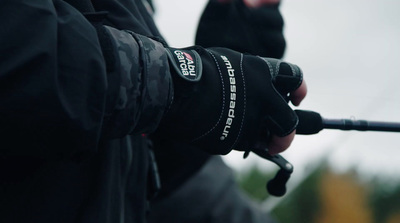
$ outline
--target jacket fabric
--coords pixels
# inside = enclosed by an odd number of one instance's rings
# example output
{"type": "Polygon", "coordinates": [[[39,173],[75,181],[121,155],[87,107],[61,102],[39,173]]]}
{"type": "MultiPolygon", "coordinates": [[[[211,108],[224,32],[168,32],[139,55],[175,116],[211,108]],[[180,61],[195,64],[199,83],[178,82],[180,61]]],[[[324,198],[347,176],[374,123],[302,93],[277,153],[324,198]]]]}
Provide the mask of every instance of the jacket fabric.
{"type": "Polygon", "coordinates": [[[160,222],[167,223],[218,223],[222,222],[227,223],[272,223],[276,221],[261,209],[259,204],[251,200],[243,191],[236,182],[233,171],[225,164],[219,156],[213,156],[195,173],[175,190],[167,196],[154,202],[151,207],[148,219],[149,223],[156,223],[160,222]]]}
{"type": "Polygon", "coordinates": [[[0,133],[1,137],[0,154],[0,222],[143,222],[148,206],[149,159],[148,141],[141,134],[154,131],[171,100],[172,89],[167,58],[162,44],[149,38],[158,34],[153,23],[140,0],[127,0],[113,1],[97,0],[92,2],[97,11],[107,11],[108,15],[84,15],[72,5],[63,0],[41,1],[19,0],[4,0],[0,8],[0,133]],[[93,23],[99,22],[99,17],[103,24],[98,30],[93,23]]]}

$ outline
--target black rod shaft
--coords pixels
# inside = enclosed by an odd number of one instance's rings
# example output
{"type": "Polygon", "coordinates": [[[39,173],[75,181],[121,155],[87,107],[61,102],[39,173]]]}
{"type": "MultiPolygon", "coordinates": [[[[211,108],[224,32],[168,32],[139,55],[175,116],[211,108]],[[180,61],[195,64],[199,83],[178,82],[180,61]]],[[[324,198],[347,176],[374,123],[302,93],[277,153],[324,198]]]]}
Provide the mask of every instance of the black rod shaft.
{"type": "Polygon", "coordinates": [[[400,132],[400,123],[392,122],[369,121],[363,120],[340,119],[323,119],[323,128],[326,129],[333,129],[348,130],[369,131],[375,131],[396,132],[400,132]]]}

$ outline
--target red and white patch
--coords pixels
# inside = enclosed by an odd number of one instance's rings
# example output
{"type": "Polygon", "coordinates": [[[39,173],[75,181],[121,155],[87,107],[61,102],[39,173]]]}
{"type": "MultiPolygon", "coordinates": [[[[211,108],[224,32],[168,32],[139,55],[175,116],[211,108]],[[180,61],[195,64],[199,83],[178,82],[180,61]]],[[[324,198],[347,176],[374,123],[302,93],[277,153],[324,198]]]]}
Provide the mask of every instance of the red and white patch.
{"type": "Polygon", "coordinates": [[[168,48],[167,50],[169,58],[170,58],[173,63],[172,64],[175,69],[180,76],[187,80],[192,81],[196,81],[200,80],[202,70],[202,66],[201,59],[199,55],[196,51],[188,49],[176,49],[168,48]]]}

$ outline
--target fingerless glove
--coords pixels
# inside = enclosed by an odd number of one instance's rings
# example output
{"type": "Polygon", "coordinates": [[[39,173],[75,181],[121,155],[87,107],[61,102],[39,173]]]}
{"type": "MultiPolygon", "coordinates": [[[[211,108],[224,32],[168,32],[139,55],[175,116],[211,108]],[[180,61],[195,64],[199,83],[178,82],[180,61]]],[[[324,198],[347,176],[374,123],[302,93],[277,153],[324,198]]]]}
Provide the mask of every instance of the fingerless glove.
{"type": "Polygon", "coordinates": [[[207,49],[196,46],[189,48],[181,49],[167,48],[170,64],[174,87],[174,96],[171,106],[165,115],[157,132],[159,136],[174,140],[189,142],[202,148],[213,154],[225,154],[233,149],[242,150],[250,150],[259,142],[267,142],[269,133],[284,137],[289,134],[296,128],[298,120],[296,115],[287,104],[285,97],[287,93],[298,88],[302,81],[302,72],[297,66],[278,60],[243,54],[226,48],[211,48],[207,49]]]}

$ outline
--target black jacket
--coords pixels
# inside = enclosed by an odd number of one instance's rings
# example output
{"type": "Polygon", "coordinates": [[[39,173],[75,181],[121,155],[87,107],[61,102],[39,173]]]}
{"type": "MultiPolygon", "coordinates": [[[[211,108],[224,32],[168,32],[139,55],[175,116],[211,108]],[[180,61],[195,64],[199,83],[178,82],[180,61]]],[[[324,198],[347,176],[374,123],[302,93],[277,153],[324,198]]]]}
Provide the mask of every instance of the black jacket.
{"type": "Polygon", "coordinates": [[[147,189],[149,158],[147,142],[141,134],[154,131],[170,101],[170,78],[166,55],[161,44],[146,37],[157,33],[154,25],[144,9],[141,0],[106,1],[102,0],[93,1],[96,11],[109,11],[103,27],[94,25],[102,15],[84,17],[76,8],[61,0],[45,1],[17,0],[6,0],[1,2],[0,13],[0,199],[0,222],[143,222],[147,204],[147,189]],[[136,31],[131,33],[121,29],[136,31]],[[161,63],[151,63],[158,59],[161,63]]]}

